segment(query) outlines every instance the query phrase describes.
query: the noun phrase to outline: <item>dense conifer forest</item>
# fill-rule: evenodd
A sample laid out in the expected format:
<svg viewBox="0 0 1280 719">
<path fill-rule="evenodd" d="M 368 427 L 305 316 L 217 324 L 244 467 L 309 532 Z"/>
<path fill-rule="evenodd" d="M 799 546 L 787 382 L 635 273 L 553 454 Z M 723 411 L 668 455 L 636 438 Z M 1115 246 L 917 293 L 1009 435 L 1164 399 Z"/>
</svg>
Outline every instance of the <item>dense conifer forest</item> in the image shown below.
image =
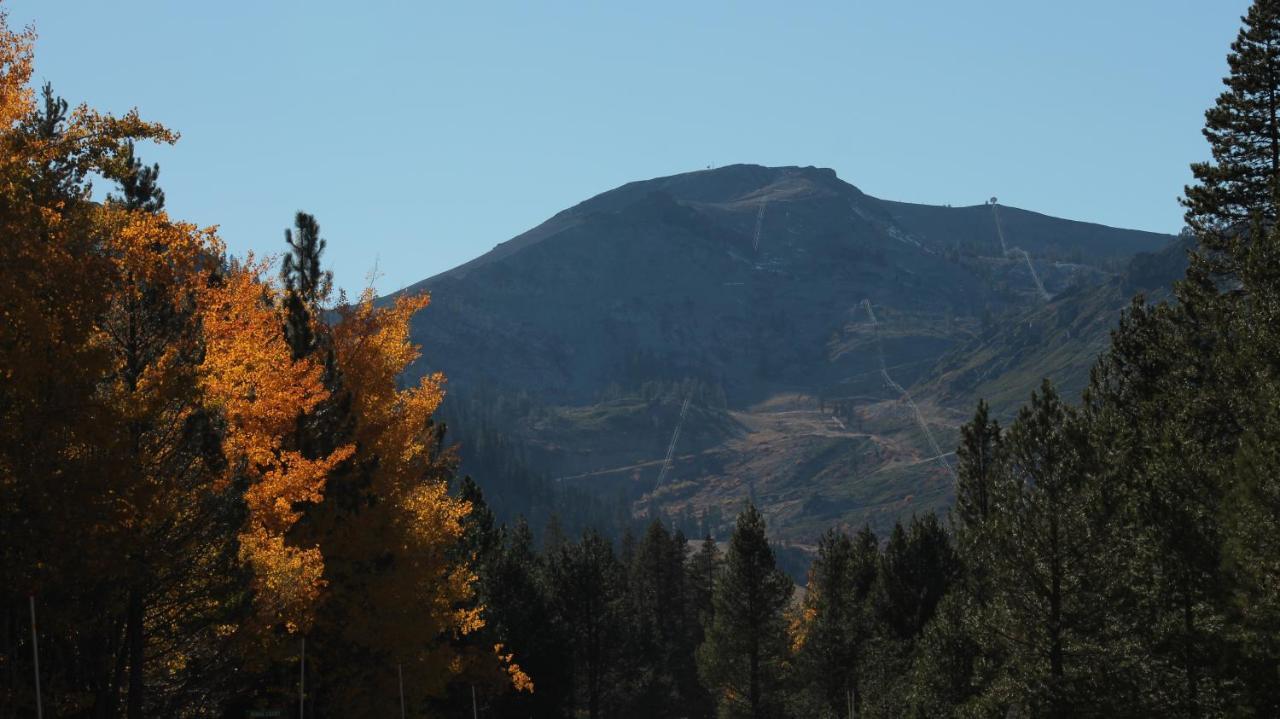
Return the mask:
<svg viewBox="0 0 1280 719">
<path fill-rule="evenodd" d="M 1047 379 L 1006 427 L 981 402 L 960 434 L 953 509 L 918 515 L 878 537 L 870 528 L 833 527 L 822 535 L 802 586 L 783 570 L 761 511 L 746 498 L 729 537 L 697 536 L 700 525 L 560 489 L 528 472 L 477 406 L 448 407 L 451 431 L 439 420 L 445 377 L 403 386 L 399 378 L 420 352 L 409 340 L 409 319 L 431 301 L 424 293 L 385 304 L 335 293 L 322 264 L 325 241 L 316 217 L 299 211 L 286 235 L 278 276 L 262 258 L 229 256 L 217 234 L 168 216 L 159 168 L 135 156 L 136 142 L 175 142 L 175 132 L 131 114 L 116 117 L 69 105 L 48 86 L 31 89 L 32 31 L 0 27 L 0 717 L 472 717 L 1280 717 L 1280 196 L 1280 0 L 1255 0 L 1229 53 L 1230 74 L 1204 125 L 1212 159 L 1195 165 L 1183 201 L 1193 243 L 1185 276 L 1161 303 L 1134 297 L 1080 397 L 1063 397 Z M 493 507 L 470 475 L 514 478 Z M 111 186 L 105 200 L 93 200 L 92 183 Z M 454 438 L 479 454 L 460 460 Z"/>
</svg>

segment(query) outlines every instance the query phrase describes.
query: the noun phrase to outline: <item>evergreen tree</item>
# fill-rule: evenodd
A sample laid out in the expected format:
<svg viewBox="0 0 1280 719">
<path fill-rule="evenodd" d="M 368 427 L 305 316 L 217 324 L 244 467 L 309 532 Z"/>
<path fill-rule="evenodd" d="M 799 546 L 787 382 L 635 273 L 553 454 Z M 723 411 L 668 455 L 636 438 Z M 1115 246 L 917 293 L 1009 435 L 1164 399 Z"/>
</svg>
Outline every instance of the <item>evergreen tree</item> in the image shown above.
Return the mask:
<svg viewBox="0 0 1280 719">
<path fill-rule="evenodd" d="M 1225 658 L 1227 637 L 1223 630 L 1229 592 L 1222 569 L 1222 501 L 1234 479 L 1228 472 L 1253 395 L 1247 366 L 1232 359 L 1247 342 L 1231 337 L 1235 300 L 1221 294 L 1203 269 L 1194 264 L 1176 290 L 1179 303 L 1148 307 L 1136 300 L 1114 335 L 1112 347 L 1097 365 L 1086 403 L 1099 456 L 1109 456 L 1096 489 L 1100 504 L 1097 524 L 1107 530 L 1110 540 L 1098 550 L 1107 563 L 1114 622 L 1129 651 L 1114 663 L 1113 673 L 1137 688 L 1132 692 L 1141 712 L 1196 717 L 1230 702 L 1234 683 Z"/>
<path fill-rule="evenodd" d="M 802 693 L 811 695 L 816 709 L 828 714 L 843 718 L 850 714 L 858 687 L 857 675 L 859 652 L 869 633 L 869 615 L 864 592 L 860 597 L 856 573 L 854 545 L 848 534 L 829 529 L 819 540 L 817 554 L 809 571 L 799 631 L 794 643 L 798 645 L 796 664 L 797 683 Z"/>
<path fill-rule="evenodd" d="M 998 423 L 990 417 L 988 404 L 980 399 L 973 419 L 961 427 L 961 443 L 957 449 L 958 469 L 953 520 L 958 536 L 973 534 L 983 525 L 993 512 L 993 485 L 1000 458 L 1001 431 Z"/>
<path fill-rule="evenodd" d="M 1230 252 L 1234 240 L 1243 238 L 1255 219 L 1269 229 L 1277 219 L 1277 178 L 1280 174 L 1280 3 L 1275 0 L 1255 0 L 1243 19 L 1244 24 L 1227 57 L 1231 74 L 1223 81 L 1227 88 L 1205 115 L 1206 123 L 1203 132 L 1210 144 L 1213 160 L 1191 165 L 1197 184 L 1186 187 L 1185 194 L 1186 220 L 1208 250 Z"/>
<path fill-rule="evenodd" d="M 120 160 L 124 170 L 115 177 L 121 186 L 122 196 L 117 198 L 113 196 L 109 199 L 121 202 L 129 209 L 155 213 L 164 209 L 165 196 L 163 190 L 158 187 L 159 168 L 157 163 L 147 167 L 136 157 L 134 143 L 129 142 L 124 145 L 124 153 Z"/>
<path fill-rule="evenodd" d="M 993 545 L 988 536 L 998 522 L 997 487 L 1002 459 L 1002 434 L 998 423 L 990 417 L 988 404 L 980 400 L 973 419 L 961 428 L 961 442 L 958 448 L 956 500 L 951 516 L 959 565 L 957 581 L 950 586 L 919 638 L 912 669 L 911 711 L 920 716 L 934 716 L 952 713 L 980 696 L 990 684 L 992 665 L 1002 662 L 989 629 L 995 621 L 990 605 L 994 589 L 991 585 L 991 568 L 996 559 L 992 555 Z"/>
<path fill-rule="evenodd" d="M 328 243 L 320 235 L 320 228 L 314 216 L 298 211 L 295 217 L 295 232 L 285 229 L 285 241 L 291 250 L 284 256 L 280 273 L 285 289 L 285 307 L 287 314 L 285 332 L 296 358 L 305 356 L 316 348 L 317 337 L 313 323 L 319 320 L 319 304 L 330 296 L 332 284 L 332 273 L 321 269 L 321 258 Z"/>
<path fill-rule="evenodd" d="M 620 710 L 615 679 L 622 646 L 621 603 L 624 592 L 625 571 L 616 556 L 610 543 L 594 530 L 587 530 L 577 543 L 562 545 L 551 558 L 550 572 L 554 605 L 561 625 L 567 630 L 572 645 L 575 693 L 580 697 L 580 706 L 591 719 L 617 715 Z"/>
<path fill-rule="evenodd" d="M 1234 652 L 1244 690 L 1238 709 L 1242 716 L 1280 716 L 1280 648 L 1280 553 L 1280 480 L 1274 469 L 1280 461 L 1280 401 L 1280 388 L 1273 384 L 1263 397 L 1271 409 L 1268 416 L 1247 433 L 1233 467 L 1237 482 L 1224 502 L 1224 565 L 1231 580 L 1232 594 L 1227 616 L 1233 627 Z"/>
<path fill-rule="evenodd" d="M 896 639 L 909 640 L 916 637 L 931 617 L 936 606 L 957 574 L 958 563 L 948 535 L 934 514 L 913 517 L 907 529 L 897 522 L 882 555 L 875 600 L 879 623 Z"/>
<path fill-rule="evenodd" d="M 631 682 L 635 685 L 632 699 L 628 702 L 627 715 L 639 717 L 687 715 L 708 707 L 709 698 L 698 683 L 694 656 L 699 629 L 694 615 L 688 611 L 689 589 L 685 574 L 686 544 L 682 534 L 669 534 L 660 522 L 651 523 L 643 538 L 637 545 L 630 565 L 627 620 L 630 639 Z"/>
<path fill-rule="evenodd" d="M 1003 676 L 992 689 L 1010 706 L 1026 709 L 1036 716 L 1065 717 L 1098 712 L 1106 706 L 1095 704 L 1100 673 L 1096 643 L 1101 634 L 1105 578 L 1098 564 L 1103 538 L 1099 535 L 1089 481 L 1093 468 L 1086 438 L 1076 412 L 1063 404 L 1047 379 L 1039 392 L 1033 393 L 1030 406 L 1022 408 L 1006 439 L 1007 458 L 997 492 L 999 517 L 997 527 L 987 535 L 992 545 L 992 584 L 995 618 L 1006 658 Z"/>
<path fill-rule="evenodd" d="M 1236 312 L 1234 336 L 1249 338 L 1223 361 L 1236 368 L 1230 380 L 1239 386 L 1234 407 L 1246 415 L 1240 419 L 1243 430 L 1235 457 L 1223 468 L 1223 502 L 1220 513 L 1222 523 L 1224 578 L 1230 588 L 1224 619 L 1230 624 L 1230 657 L 1244 690 L 1236 702 L 1256 716 L 1280 715 L 1280 675 L 1274 670 L 1280 660 L 1280 567 L 1277 539 L 1280 535 L 1280 487 L 1275 470 L 1280 454 L 1280 369 L 1275 364 L 1276 348 L 1280 346 L 1280 329 L 1274 320 L 1280 310 L 1280 228 L 1274 228 L 1265 240 L 1251 244 L 1242 267 L 1241 280 L 1249 298 Z"/>
<path fill-rule="evenodd" d="M 916 650 L 916 642 L 957 575 L 958 563 L 948 535 L 935 514 L 913 517 L 907 528 L 897 522 L 879 558 L 877 574 L 871 601 L 875 627 L 865 653 L 860 715 L 871 717 L 899 716 L 908 704 L 911 659 Z"/>
<path fill-rule="evenodd" d="M 698 652 L 699 672 L 717 700 L 719 716 L 758 719 L 781 716 L 783 699 L 782 682 L 788 646 L 784 613 L 794 589 L 792 582 L 777 566 L 766 536 L 764 519 L 751 502 L 739 516 L 714 592 L 714 616 L 706 641 Z"/>
<path fill-rule="evenodd" d="M 912 661 L 908 707 L 910 716 L 928 717 L 988 715 L 994 713 L 989 706 L 982 706 L 978 699 L 990 684 L 994 660 L 989 658 L 988 645 L 979 640 L 993 626 L 991 614 L 974 605 L 973 597 L 958 582 L 939 602 L 931 619 L 916 642 L 916 651 Z"/>
<path fill-rule="evenodd" d="M 714 590 L 716 577 L 720 568 L 721 559 L 717 544 L 709 534 L 704 539 L 698 551 L 689 558 L 687 569 L 687 584 L 689 588 L 689 611 L 699 632 L 698 645 L 702 641 L 701 637 L 709 627 L 714 617 Z"/>
<path fill-rule="evenodd" d="M 553 608 L 547 578 L 548 567 L 545 559 L 537 554 L 532 534 L 527 524 L 521 519 L 512 527 L 501 527 L 496 530 L 496 541 L 489 546 L 488 559 L 476 562 L 478 594 L 483 597 L 485 624 L 478 641 L 488 647 L 499 646 L 501 653 L 510 655 L 532 682 L 532 691 L 514 691 L 489 681 L 477 692 L 478 709 L 484 715 L 530 717 L 548 719 L 569 715 L 572 711 L 572 647 L 566 626 L 558 620 Z M 452 715 L 469 715 L 471 711 L 471 683 L 458 683 L 453 687 L 449 701 L 442 702 L 440 707 Z"/>
</svg>

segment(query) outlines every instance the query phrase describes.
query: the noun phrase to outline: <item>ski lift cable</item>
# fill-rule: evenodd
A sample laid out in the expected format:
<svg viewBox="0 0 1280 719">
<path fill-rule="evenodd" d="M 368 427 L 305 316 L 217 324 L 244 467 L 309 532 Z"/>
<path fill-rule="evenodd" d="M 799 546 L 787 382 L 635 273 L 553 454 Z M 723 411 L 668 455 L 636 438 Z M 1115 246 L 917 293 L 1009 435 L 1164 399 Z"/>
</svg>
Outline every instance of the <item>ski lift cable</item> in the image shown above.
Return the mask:
<svg viewBox="0 0 1280 719">
<path fill-rule="evenodd" d="M 765 199 L 760 202 L 757 214 L 753 237 L 753 251 L 759 253 L 759 246 L 762 230 L 762 223 L 768 201 Z"/>
<path fill-rule="evenodd" d="M 998 211 L 998 206 L 995 196 L 989 200 L 997 233 L 1001 246 L 1003 255 L 1007 257 L 1014 253 L 1020 254 L 1027 266 L 1036 287 L 1041 297 L 1046 301 L 1051 299 L 1032 263 L 1028 253 L 1019 247 L 1009 248 L 1006 243 Z"/>
<path fill-rule="evenodd" d="M 877 353 L 881 369 L 881 376 L 890 387 L 899 393 L 913 414 L 937 460 L 946 469 L 953 479 L 957 479 L 956 473 L 945 458 L 946 455 L 936 441 L 921 411 L 908 391 L 894 380 L 888 373 L 884 357 L 883 345 L 878 328 L 879 324 L 873 310 L 869 299 L 864 299 L 862 304 L 866 310 L 871 321 L 876 341 Z"/>
<path fill-rule="evenodd" d="M 674 429 L 660 473 L 653 490 L 654 493 L 660 488 L 671 468 L 674 451 L 676 447 L 687 412 L 692 394 L 688 394 L 684 400 L 677 422 L 675 429 Z"/>
</svg>

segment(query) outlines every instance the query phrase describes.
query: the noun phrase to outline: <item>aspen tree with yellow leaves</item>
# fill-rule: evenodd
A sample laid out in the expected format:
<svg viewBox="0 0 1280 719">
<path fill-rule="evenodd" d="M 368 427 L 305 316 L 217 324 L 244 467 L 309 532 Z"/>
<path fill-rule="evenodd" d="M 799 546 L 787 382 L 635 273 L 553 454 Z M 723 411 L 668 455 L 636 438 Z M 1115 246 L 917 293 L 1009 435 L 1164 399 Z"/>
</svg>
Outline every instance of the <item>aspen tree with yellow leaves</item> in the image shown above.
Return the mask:
<svg viewBox="0 0 1280 719">
<path fill-rule="evenodd" d="M 396 699 L 389 687 L 402 672 L 409 701 L 419 709 L 470 661 L 455 641 L 483 626 L 483 607 L 474 600 L 471 560 L 459 542 L 469 505 L 448 493 L 455 462 L 433 417 L 443 395 L 443 377 L 433 376 L 406 390 L 396 380 L 418 351 L 408 340 L 408 319 L 428 302 L 424 295 L 381 309 L 369 294 L 336 312 L 314 297 L 305 318 L 318 342 L 304 352 L 286 327 L 298 318 L 293 287 L 268 279 L 269 260 L 230 258 L 215 233 L 168 217 L 156 167 L 141 164 L 137 142 L 175 142 L 178 135 L 131 112 L 117 118 L 66 104 L 46 85 L 39 94 L 30 89 L 33 30 L 11 30 L 0 11 L 0 493 L 0 719 L 35 714 L 34 634 L 40 639 L 40 703 L 51 717 L 234 716 L 297 691 L 272 669 L 292 662 L 298 638 L 313 634 L 332 716 L 387 715 Z M 487 661 L 518 689 L 530 684 L 508 653 L 495 646 Z M 119 188 L 101 201 L 92 200 L 91 178 Z M 30 623 L 32 605 L 39 610 L 38 632 Z"/>
</svg>

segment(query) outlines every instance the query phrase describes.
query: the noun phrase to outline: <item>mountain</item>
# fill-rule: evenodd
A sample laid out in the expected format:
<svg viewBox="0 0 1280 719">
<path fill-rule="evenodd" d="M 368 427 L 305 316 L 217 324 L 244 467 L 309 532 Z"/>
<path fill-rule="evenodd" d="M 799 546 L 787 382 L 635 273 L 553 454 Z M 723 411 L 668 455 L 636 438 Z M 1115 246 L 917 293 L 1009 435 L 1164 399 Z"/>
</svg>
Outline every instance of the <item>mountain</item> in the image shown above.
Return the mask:
<svg viewBox="0 0 1280 719">
<path fill-rule="evenodd" d="M 950 501 L 951 477 L 945 456 L 978 396 L 998 397 L 1007 411 L 1046 374 L 1077 387 L 1124 303 L 1129 261 L 1170 247 L 1172 236 L 1065 220 L 1004 206 L 939 207 L 879 200 L 842 181 L 830 169 L 737 165 L 626 184 L 570 208 L 470 262 L 401 291 L 431 291 L 434 303 L 414 320 L 413 333 L 425 354 L 410 372 L 445 371 L 455 406 L 465 405 L 521 447 L 523 462 L 560 485 L 626 498 L 634 512 L 661 511 L 705 527 L 726 520 L 749 494 L 763 506 L 777 535 L 803 544 L 832 522 L 886 524 L 904 513 L 944 507 Z M 1063 330 L 1031 334 L 1020 329 L 1032 316 Z M 662 470 L 677 425 L 681 426 L 669 471 Z"/>
</svg>

